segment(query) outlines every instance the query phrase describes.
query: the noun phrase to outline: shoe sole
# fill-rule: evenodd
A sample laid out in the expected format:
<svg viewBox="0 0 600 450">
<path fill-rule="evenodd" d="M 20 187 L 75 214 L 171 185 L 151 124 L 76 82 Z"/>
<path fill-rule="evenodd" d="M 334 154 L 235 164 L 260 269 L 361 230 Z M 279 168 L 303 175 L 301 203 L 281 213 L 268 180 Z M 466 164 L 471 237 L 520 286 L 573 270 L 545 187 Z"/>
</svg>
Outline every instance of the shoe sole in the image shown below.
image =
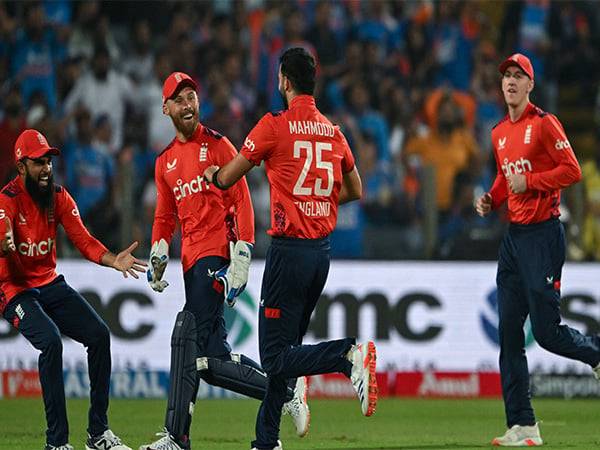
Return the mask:
<svg viewBox="0 0 600 450">
<path fill-rule="evenodd" d="M 368 408 L 364 415 L 367 417 L 371 416 L 375 411 L 378 398 L 378 389 L 376 375 L 376 348 L 373 341 L 369 341 L 367 345 L 367 354 L 363 363 L 365 368 L 366 368 L 368 364 L 369 375 L 368 398 Z"/>
<path fill-rule="evenodd" d="M 502 444 L 498 439 L 494 439 L 491 444 L 494 446 L 517 447 L 523 447 L 542 446 L 544 441 L 530 438 L 522 440 L 512 443 Z"/>
</svg>

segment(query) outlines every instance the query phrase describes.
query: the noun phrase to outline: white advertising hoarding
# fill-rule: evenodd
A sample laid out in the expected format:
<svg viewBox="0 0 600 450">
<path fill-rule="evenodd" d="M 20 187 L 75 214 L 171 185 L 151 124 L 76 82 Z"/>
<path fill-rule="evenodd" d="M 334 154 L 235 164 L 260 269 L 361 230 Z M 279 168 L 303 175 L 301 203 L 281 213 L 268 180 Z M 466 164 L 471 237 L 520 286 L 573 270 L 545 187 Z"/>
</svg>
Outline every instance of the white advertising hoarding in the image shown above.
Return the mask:
<svg viewBox="0 0 600 450">
<path fill-rule="evenodd" d="M 495 277 L 495 263 L 419 262 L 333 262 L 323 296 L 313 316 L 305 344 L 355 334 L 359 340 L 375 339 L 378 349 L 378 365 L 379 369 L 419 370 L 434 368 L 438 370 L 497 370 L 498 347 L 496 342 Z M 111 328 L 113 365 L 115 369 L 147 367 L 151 369 L 168 370 L 170 358 L 170 337 L 175 316 L 185 302 L 181 267 L 177 261 L 171 261 L 166 273 L 170 285 L 161 295 L 152 291 L 144 280 L 123 279 L 120 273 L 83 261 L 61 260 L 58 267 L 70 285 L 82 293 L 94 304 Z M 600 264 L 569 264 L 565 266 L 562 279 L 563 311 L 567 323 L 585 332 L 600 332 Z M 225 308 L 230 324 L 230 342 L 236 352 L 258 359 L 257 307 L 260 291 L 263 262 L 254 261 L 246 293 L 233 310 Z M 6 321 L 0 321 L 0 368 L 35 368 L 38 354 L 26 340 L 12 330 Z M 537 347 L 526 324 L 527 347 L 530 369 L 587 371 L 586 366 L 551 354 Z M 78 367 L 86 360 L 85 348 L 66 338 L 64 345 L 64 361 L 67 366 Z"/>
</svg>

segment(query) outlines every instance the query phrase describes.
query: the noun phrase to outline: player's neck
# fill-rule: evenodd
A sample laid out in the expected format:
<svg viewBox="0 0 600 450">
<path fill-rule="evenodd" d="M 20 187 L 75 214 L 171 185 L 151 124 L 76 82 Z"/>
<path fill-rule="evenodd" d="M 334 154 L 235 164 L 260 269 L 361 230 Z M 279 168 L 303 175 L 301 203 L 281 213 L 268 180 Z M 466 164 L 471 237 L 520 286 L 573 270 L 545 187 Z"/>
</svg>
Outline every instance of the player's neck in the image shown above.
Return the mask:
<svg viewBox="0 0 600 450">
<path fill-rule="evenodd" d="M 177 140 L 183 143 L 185 143 L 189 141 L 194 135 L 198 129 L 200 125 L 198 122 L 192 132 L 188 135 L 187 135 L 182 131 L 178 128 L 176 128 L 176 136 Z"/>
<path fill-rule="evenodd" d="M 510 105 L 508 105 L 508 112 L 511 122 L 516 122 L 520 118 L 527 107 L 529 103 L 529 99 L 528 96 L 525 100 L 518 105 L 514 106 Z"/>
</svg>

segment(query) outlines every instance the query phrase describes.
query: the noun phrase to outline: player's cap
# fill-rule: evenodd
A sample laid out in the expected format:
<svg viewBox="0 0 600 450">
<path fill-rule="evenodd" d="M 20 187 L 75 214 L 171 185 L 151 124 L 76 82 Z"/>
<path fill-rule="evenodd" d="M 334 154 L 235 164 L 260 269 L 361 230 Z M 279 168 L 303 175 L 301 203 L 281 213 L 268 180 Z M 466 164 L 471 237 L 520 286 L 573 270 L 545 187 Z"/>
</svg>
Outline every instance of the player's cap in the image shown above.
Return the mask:
<svg viewBox="0 0 600 450">
<path fill-rule="evenodd" d="M 499 69 L 500 73 L 504 74 L 506 70 L 509 66 L 518 66 L 532 81 L 534 78 L 534 71 L 531 62 L 528 57 L 520 53 L 515 53 L 500 64 Z"/>
<path fill-rule="evenodd" d="M 27 129 L 20 134 L 15 143 L 14 152 L 15 162 L 22 160 L 24 158 L 34 159 L 42 157 L 46 155 L 60 155 L 59 149 L 49 145 L 47 140 L 43 134 L 36 130 L 32 129 Z"/>
<path fill-rule="evenodd" d="M 174 96 L 174 94 L 178 92 L 179 88 L 185 85 L 191 86 L 195 90 L 197 91 L 197 85 L 195 81 L 188 75 L 182 72 L 173 72 L 168 76 L 163 85 L 163 103 Z"/>
</svg>

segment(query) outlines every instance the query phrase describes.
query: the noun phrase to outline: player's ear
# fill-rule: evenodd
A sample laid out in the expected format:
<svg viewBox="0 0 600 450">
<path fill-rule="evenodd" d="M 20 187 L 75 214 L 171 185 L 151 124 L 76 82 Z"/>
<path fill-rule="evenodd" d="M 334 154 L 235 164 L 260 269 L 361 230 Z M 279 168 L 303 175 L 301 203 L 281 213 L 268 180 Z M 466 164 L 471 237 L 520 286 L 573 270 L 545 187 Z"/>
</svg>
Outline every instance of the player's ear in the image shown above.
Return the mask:
<svg viewBox="0 0 600 450">
<path fill-rule="evenodd" d="M 164 115 L 169 115 L 169 110 L 165 101 L 162 106 L 162 111 Z"/>
<path fill-rule="evenodd" d="M 530 79 L 529 82 L 527 92 L 529 93 L 533 90 L 535 82 L 533 81 L 535 80 Z"/>
<path fill-rule="evenodd" d="M 25 163 L 24 162 L 20 160 L 21 161 L 17 161 L 16 166 L 19 175 L 24 175 L 26 171 Z"/>
</svg>

